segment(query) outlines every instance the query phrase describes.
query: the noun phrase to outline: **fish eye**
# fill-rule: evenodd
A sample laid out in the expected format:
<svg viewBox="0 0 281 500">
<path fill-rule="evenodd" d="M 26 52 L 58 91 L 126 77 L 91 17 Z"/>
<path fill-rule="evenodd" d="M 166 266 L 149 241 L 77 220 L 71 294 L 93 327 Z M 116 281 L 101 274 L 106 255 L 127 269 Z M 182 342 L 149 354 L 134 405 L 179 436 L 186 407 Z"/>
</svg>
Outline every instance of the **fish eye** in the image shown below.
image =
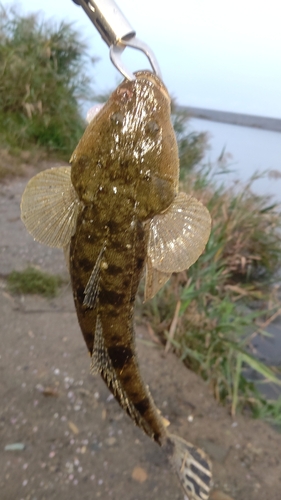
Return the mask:
<svg viewBox="0 0 281 500">
<path fill-rule="evenodd" d="M 119 112 L 115 112 L 110 116 L 110 120 L 111 120 L 113 124 L 117 125 L 121 125 L 123 124 L 124 116 Z"/>
<path fill-rule="evenodd" d="M 160 127 L 156 121 L 152 120 L 148 122 L 145 128 L 145 131 L 150 134 L 155 136 L 160 130 Z"/>
</svg>

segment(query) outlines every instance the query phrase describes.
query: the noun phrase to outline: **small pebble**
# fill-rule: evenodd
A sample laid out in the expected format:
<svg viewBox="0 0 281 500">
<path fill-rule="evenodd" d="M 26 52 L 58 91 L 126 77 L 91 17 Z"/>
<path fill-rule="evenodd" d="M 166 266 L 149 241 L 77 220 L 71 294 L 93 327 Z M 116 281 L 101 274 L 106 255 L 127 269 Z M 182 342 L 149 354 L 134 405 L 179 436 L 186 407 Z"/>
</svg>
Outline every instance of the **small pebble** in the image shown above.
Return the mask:
<svg viewBox="0 0 281 500">
<path fill-rule="evenodd" d="M 113 446 L 116 442 L 117 441 L 115 437 L 110 437 L 106 439 L 105 438 L 105 443 L 109 446 Z"/>
<path fill-rule="evenodd" d="M 5 451 L 21 451 L 25 449 L 25 445 L 22 443 L 13 443 L 5 446 Z"/>
<path fill-rule="evenodd" d="M 210 496 L 210 500 L 234 500 L 233 498 L 223 492 L 219 490 L 216 490 L 212 492 Z"/>
<path fill-rule="evenodd" d="M 148 476 L 146 471 L 142 467 L 136 466 L 133 470 L 132 474 L 132 478 L 136 481 L 140 483 L 142 483 L 146 481 Z"/>
</svg>

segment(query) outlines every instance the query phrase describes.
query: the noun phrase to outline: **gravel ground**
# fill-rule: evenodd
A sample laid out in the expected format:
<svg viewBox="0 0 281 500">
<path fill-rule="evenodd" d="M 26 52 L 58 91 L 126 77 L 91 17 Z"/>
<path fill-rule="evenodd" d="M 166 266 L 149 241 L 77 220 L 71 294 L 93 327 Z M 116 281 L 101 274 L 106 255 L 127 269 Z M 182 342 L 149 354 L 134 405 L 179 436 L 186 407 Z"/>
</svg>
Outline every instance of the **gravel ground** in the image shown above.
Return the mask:
<svg viewBox="0 0 281 500">
<path fill-rule="evenodd" d="M 67 273 L 61 252 L 47 248 L 35 243 L 25 230 L 20 220 L 19 203 L 27 179 L 20 179 L 0 186 L 0 312 L 1 324 L 0 393 L 1 399 L 0 424 L 0 500 L 74 500 L 78 499 L 147 500 L 183 500 L 183 495 L 173 474 L 159 448 L 136 428 L 115 401 L 100 378 L 89 374 L 90 362 L 77 321 L 72 300 L 70 285 L 65 285 L 56 299 L 48 300 L 38 296 L 11 296 L 6 287 L 5 276 L 13 269 L 22 270 L 29 264 L 36 265 L 43 269 L 66 277 Z M 232 420 L 226 408 L 219 406 L 202 380 L 184 367 L 172 353 L 165 355 L 162 347 L 155 344 L 143 326 L 137 326 L 137 345 L 142 371 L 158 407 L 171 424 L 172 431 L 206 450 L 213 461 L 214 483 L 213 500 L 281 500 L 281 436 L 264 423 L 240 415 Z M 22 449 L 4 449 L 15 444 Z"/>
</svg>

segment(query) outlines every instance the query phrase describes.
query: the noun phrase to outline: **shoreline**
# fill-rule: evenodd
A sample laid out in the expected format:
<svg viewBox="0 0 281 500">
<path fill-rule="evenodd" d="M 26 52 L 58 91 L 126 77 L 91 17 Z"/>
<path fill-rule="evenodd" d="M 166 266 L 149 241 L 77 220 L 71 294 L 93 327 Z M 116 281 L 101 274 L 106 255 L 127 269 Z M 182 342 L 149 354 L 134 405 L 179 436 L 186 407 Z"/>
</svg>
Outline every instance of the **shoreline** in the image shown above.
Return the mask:
<svg viewBox="0 0 281 500">
<path fill-rule="evenodd" d="M 176 107 L 182 111 L 186 111 L 192 118 L 196 118 L 235 125 L 261 129 L 266 130 L 277 132 L 281 132 L 281 119 L 275 118 L 238 113 L 221 111 L 209 109 L 186 106 L 180 105 Z"/>
</svg>

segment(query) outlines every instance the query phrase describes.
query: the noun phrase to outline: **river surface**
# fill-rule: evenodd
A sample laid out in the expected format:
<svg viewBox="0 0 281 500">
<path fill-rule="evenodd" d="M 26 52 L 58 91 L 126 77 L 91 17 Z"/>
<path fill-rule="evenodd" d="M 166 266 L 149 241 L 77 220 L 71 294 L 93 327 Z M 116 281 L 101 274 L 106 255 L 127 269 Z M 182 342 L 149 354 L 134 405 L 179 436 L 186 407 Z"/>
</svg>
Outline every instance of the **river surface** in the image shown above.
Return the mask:
<svg viewBox="0 0 281 500">
<path fill-rule="evenodd" d="M 205 161 L 216 162 L 223 149 L 228 157 L 228 164 L 234 172 L 224 175 L 225 182 L 230 184 L 235 178 L 246 182 L 257 170 L 262 171 L 266 170 L 275 171 L 275 178 L 267 176 L 254 182 L 253 190 L 259 194 L 269 194 L 273 201 L 281 202 L 281 133 L 254 128 L 233 125 L 192 118 L 190 122 L 190 130 L 208 132 L 210 149 L 206 152 Z M 256 356 L 262 361 L 271 366 L 281 366 L 281 315 L 265 329 L 272 336 L 268 337 L 256 336 L 253 342 Z M 248 375 L 254 380 L 261 391 L 266 397 L 274 399 L 281 395 L 281 388 L 273 384 L 259 384 L 259 378 L 255 372 L 248 370 Z M 280 283 L 280 277 L 277 277 L 277 284 Z"/>
<path fill-rule="evenodd" d="M 254 191 L 260 194 L 268 194 L 272 196 L 272 199 L 281 203 L 281 133 L 260 129 L 215 122 L 195 118 L 191 118 L 189 122 L 190 126 L 190 130 L 208 132 L 210 149 L 206 151 L 205 161 L 216 162 L 224 149 L 225 151 L 228 166 L 233 172 L 228 174 L 224 177 L 227 183 L 235 179 L 239 179 L 246 182 L 257 170 L 261 172 L 267 170 L 272 173 L 254 182 L 253 187 Z"/>
</svg>

